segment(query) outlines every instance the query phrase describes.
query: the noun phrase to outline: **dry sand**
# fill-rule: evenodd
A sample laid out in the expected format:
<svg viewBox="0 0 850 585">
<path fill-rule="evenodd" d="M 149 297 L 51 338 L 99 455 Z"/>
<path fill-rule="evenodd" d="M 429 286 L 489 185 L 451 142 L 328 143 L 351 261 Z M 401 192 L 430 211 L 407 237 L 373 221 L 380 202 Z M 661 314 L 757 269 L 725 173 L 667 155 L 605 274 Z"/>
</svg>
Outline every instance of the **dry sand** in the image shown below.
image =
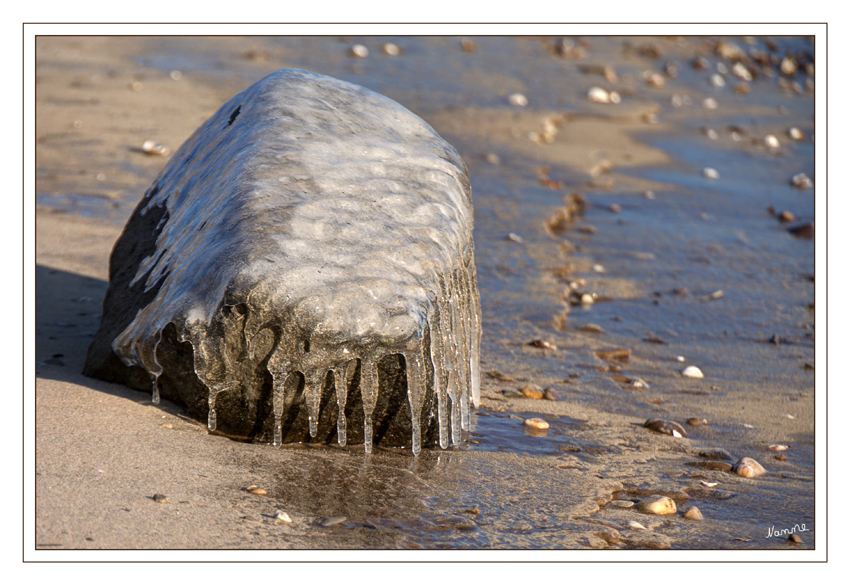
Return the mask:
<svg viewBox="0 0 850 585">
<path fill-rule="evenodd" d="M 770 517 L 788 527 L 813 515 L 814 382 L 804 363 L 814 363 L 814 343 L 802 334 L 792 347 L 753 343 L 731 355 L 717 339 L 687 345 L 712 379 L 691 380 L 680 377 L 675 347 L 641 343 L 644 332 L 605 337 L 551 326 L 563 309 L 563 283 L 551 273 L 569 262 L 603 294 L 619 300 L 651 299 L 653 283 L 630 276 L 592 275 L 593 258 L 607 259 L 605 246 L 572 234 L 570 246 L 541 229 L 548 215 L 560 204 L 557 196 L 535 216 L 509 195 L 539 184 L 540 165 L 576 191 L 596 188 L 614 193 L 669 189 L 669 185 L 619 170 L 670 162 L 670 154 L 641 142 L 635 132 L 672 133 L 671 127 L 643 123 L 654 102 L 636 99 L 611 115 L 595 108 L 584 112 L 525 111 L 507 115 L 499 108 L 435 108 L 424 117 L 459 149 L 480 183 L 475 199 L 479 269 L 494 286 L 484 292 L 485 334 L 482 371 L 502 371 L 513 383 L 484 375 L 482 408 L 471 449 L 429 452 L 416 459 L 403 451 L 381 450 L 366 458 L 359 448 L 273 447 L 238 443 L 207 433 L 204 425 L 186 418 L 177 404 L 150 405 L 150 395 L 79 375 L 107 286 L 107 262 L 122 222 L 165 161 L 139 152 L 143 140 L 153 138 L 175 149 L 211 113 L 241 87 L 239 78 L 185 73 L 177 80 L 144 62 L 152 39 L 40 38 L 37 48 L 37 176 L 39 193 L 57 197 L 37 209 L 35 542 L 25 542 L 25 549 L 456 548 L 789 548 L 781 539 L 765 539 Z M 686 465 L 708 446 L 759 459 L 772 473 L 758 480 Z M 228 38 L 215 42 L 216 53 L 260 71 L 298 63 L 297 54 L 269 55 L 250 39 Z M 651 380 L 651 391 L 633 393 L 611 377 L 610 364 L 592 353 L 611 346 L 633 349 L 624 375 Z M 641 427 L 644 419 L 665 414 L 683 423 L 685 414 L 710 419 L 712 427 L 689 427 L 694 439 L 656 435 Z M 654 494 L 670 495 L 680 505 L 678 516 L 655 517 L 607 504 L 613 499 L 630 501 Z M 526 411 L 551 420 L 549 452 L 520 430 Z M 799 306 L 811 293 L 793 279 L 786 279 L 795 303 L 788 318 L 804 325 L 814 318 Z M 556 388 L 563 401 L 532 400 L 508 394 L 529 383 Z M 525 139 L 548 119 L 563 123 L 550 149 Z M 504 239 L 512 219 L 533 217 L 509 230 L 535 234 L 527 246 L 506 249 Z M 792 441 L 789 462 L 779 465 L 766 445 Z M 682 511 L 696 502 L 708 519 L 700 523 L 684 519 Z M 536 337 L 553 339 L 558 351 L 534 349 L 527 342 Z M 592 171 L 603 157 L 617 168 L 601 177 Z M 346 515 L 344 524 L 322 527 L 323 518 Z M 293 524 L 274 522 L 276 509 L 287 511 Z M 501 165 L 489 165 L 483 155 L 500 151 Z M 484 73 L 479 85 L 499 86 L 499 79 Z M 349 57 L 328 53 L 329 67 Z M 801 548 L 812 548 L 815 532 L 808 532 Z M 627 529 L 630 519 L 645 525 L 646 531 Z M 244 491 L 253 484 L 265 489 L 266 496 Z"/>
</svg>

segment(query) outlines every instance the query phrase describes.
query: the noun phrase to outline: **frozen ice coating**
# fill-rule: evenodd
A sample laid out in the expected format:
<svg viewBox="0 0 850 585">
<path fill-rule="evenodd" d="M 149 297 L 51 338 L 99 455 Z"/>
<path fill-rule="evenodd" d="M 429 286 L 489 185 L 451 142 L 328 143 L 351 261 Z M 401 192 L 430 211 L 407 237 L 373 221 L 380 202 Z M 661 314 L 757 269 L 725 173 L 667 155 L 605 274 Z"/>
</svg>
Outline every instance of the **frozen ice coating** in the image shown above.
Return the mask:
<svg viewBox="0 0 850 585">
<path fill-rule="evenodd" d="M 269 75 L 231 99 L 182 145 L 145 195 L 130 222 L 156 222 L 146 255 L 130 270 L 113 251 L 111 275 L 123 266 L 129 288 L 145 300 L 112 339 L 111 347 L 126 367 L 141 367 L 150 377 L 154 399 L 158 401 L 160 380 L 180 378 L 164 371 L 163 355 L 181 355 L 191 345 L 191 368 L 207 392 L 208 426 L 213 431 L 223 420 L 217 406 L 237 395 L 259 421 L 268 413 L 272 444 L 287 442 L 285 426 L 299 408 L 305 410 L 311 439 L 322 428 L 332 428 L 340 445 L 352 441 L 351 417 L 362 420 L 362 438 L 368 453 L 378 430 L 373 419 L 385 390 L 405 379 L 411 449 L 418 454 L 424 428 L 437 428 L 434 440 L 444 448 L 468 426 L 469 403 L 479 401 L 480 306 L 474 264 L 471 193 L 465 166 L 456 151 L 422 120 L 392 100 L 355 85 L 302 70 L 283 69 Z M 173 351 L 159 347 L 169 326 L 175 339 L 168 342 Z M 266 432 L 258 421 L 254 438 Z"/>
</svg>

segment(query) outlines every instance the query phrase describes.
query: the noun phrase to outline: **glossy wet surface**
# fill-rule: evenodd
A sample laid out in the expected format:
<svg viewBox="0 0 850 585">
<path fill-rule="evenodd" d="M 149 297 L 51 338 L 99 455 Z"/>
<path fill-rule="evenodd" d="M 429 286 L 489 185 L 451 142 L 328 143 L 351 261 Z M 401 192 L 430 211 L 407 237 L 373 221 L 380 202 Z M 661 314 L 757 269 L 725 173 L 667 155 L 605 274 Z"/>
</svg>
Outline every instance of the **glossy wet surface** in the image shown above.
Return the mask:
<svg viewBox="0 0 850 585">
<path fill-rule="evenodd" d="M 404 450 L 378 450 L 366 458 L 361 448 L 222 446 L 219 437 L 204 438 L 229 474 L 264 478 L 269 499 L 243 498 L 250 511 L 236 514 L 249 539 L 216 541 L 218 547 L 286 548 L 789 548 L 784 538 L 767 538 L 768 531 L 806 524 L 802 548 L 814 547 L 814 241 L 795 237 L 767 209 L 791 211 L 802 223 L 814 220 L 814 191 L 792 188 L 788 179 L 801 171 L 814 178 L 813 93 L 781 89 L 776 79 L 758 79 L 746 95 L 722 88 L 707 83 L 719 62 L 706 39 L 651 39 L 664 53 L 658 59 L 624 52 L 624 41 L 636 49 L 649 39 L 589 38 L 584 60 L 563 59 L 552 51 L 556 39 L 490 37 L 477 39 L 475 52 L 464 52 L 459 38 L 322 39 L 150 39 L 139 43 L 129 61 L 139 68 L 142 83 L 160 88 L 163 106 L 148 113 L 151 121 L 89 137 L 74 135 L 73 121 L 89 108 L 112 108 L 113 102 L 79 106 L 60 129 L 42 128 L 37 204 L 121 226 L 164 161 L 132 151 L 145 137 L 171 141 L 172 150 L 226 99 L 278 67 L 302 67 L 353 82 L 393 98 L 428 121 L 459 152 L 469 168 L 475 208 L 476 259 L 483 314 L 482 372 L 498 371 L 513 382 L 482 375 L 483 403 L 463 448 L 423 452 L 417 459 Z M 752 456 L 769 470 L 756 480 L 690 465 L 704 448 L 724 448 L 735 457 Z M 174 115 L 167 98 L 173 86 L 184 101 L 199 92 L 184 89 L 190 81 L 206 89 L 180 131 L 157 126 L 156 117 Z M 675 517 L 655 517 L 610 504 L 611 498 L 634 500 L 657 493 L 672 496 L 681 510 Z M 564 232 L 552 234 L 544 226 L 570 191 L 582 194 L 588 205 Z M 90 86 L 93 97 L 109 83 L 125 88 L 129 79 L 109 65 L 96 64 L 83 71 L 76 92 Z M 646 418 L 666 418 L 683 424 L 691 416 L 708 419 L 709 426 L 687 427 L 688 440 L 659 435 L 641 427 Z M 588 307 L 571 306 L 562 298 L 569 283 L 584 279 L 579 289 L 609 298 Z M 660 71 L 668 60 L 678 63 L 679 77 L 659 89 L 642 82 L 643 71 Z M 622 90 L 622 104 L 590 104 L 585 95 L 593 84 Z M 556 389 L 560 402 L 511 397 L 528 383 Z M 221 478 L 207 496 L 235 505 L 232 494 L 246 486 Z M 620 79 L 613 84 L 579 66 L 611 63 Z M 46 323 L 38 338 L 39 360 L 58 351 Z M 542 417 L 552 425 L 543 437 L 527 432 L 521 419 Z M 595 349 L 629 348 L 626 363 L 595 358 Z M 60 61 L 46 45 L 39 75 L 54 75 Z M 534 142 L 546 119 L 557 121 L 553 143 Z M 695 71 L 688 64 L 697 51 L 710 59 L 712 71 Z M 777 39 L 783 50 L 811 50 L 805 39 Z M 681 517 L 686 506 L 698 505 L 706 519 L 699 524 Z M 346 51 L 356 41 L 370 47 L 370 57 L 356 60 Z M 692 363 L 706 373 L 703 380 L 684 379 L 679 372 Z M 506 97 L 517 91 L 528 96 L 528 108 L 510 107 Z M 292 515 L 293 526 L 274 524 L 276 507 Z M 785 462 L 766 447 L 773 443 L 790 444 Z M 781 151 L 767 150 L 762 139 L 769 132 L 780 139 Z M 386 40 L 403 47 L 398 58 L 380 53 Z M 172 85 L 152 83 L 173 71 L 183 73 Z M 798 126 L 807 139 L 792 142 L 784 132 Z M 528 346 L 533 339 L 548 339 L 555 351 Z M 690 106 L 673 107 L 672 95 L 689 95 Z M 346 515 L 345 522 L 322 528 L 321 519 Z M 43 366 L 42 378 L 59 378 L 55 366 Z M 626 528 L 632 518 L 649 529 L 646 533 Z M 700 106 L 706 96 L 720 103 L 715 111 Z M 704 178 L 704 167 L 716 168 L 720 179 Z M 54 98 L 44 97 L 53 109 L 65 107 Z M 702 128 L 713 128 L 719 137 L 710 140 Z M 57 285 L 44 274 L 38 286 Z M 50 322 L 72 321 L 58 312 Z M 592 323 L 605 333 L 581 330 Z M 49 149 L 64 153 L 60 164 Z"/>
</svg>

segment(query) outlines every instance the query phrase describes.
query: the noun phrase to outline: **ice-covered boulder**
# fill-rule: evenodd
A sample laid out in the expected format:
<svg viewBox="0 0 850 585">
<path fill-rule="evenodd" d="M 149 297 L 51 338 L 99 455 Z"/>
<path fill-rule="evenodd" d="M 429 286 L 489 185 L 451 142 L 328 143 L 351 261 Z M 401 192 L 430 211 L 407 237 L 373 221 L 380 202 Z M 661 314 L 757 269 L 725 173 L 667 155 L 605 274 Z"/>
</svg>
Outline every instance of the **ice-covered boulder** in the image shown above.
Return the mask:
<svg viewBox="0 0 850 585">
<path fill-rule="evenodd" d="M 480 314 L 473 250 L 471 193 L 466 168 L 456 151 L 419 118 L 390 99 L 353 84 L 301 70 L 278 70 L 232 98 L 182 145 L 139 203 L 113 250 L 101 325 L 89 349 L 84 374 L 152 391 L 154 403 L 162 396 L 184 405 L 213 430 L 237 438 L 274 442 L 331 441 L 412 447 L 417 454 L 421 445 L 457 442 L 467 423 L 469 403 L 478 401 Z"/>
</svg>

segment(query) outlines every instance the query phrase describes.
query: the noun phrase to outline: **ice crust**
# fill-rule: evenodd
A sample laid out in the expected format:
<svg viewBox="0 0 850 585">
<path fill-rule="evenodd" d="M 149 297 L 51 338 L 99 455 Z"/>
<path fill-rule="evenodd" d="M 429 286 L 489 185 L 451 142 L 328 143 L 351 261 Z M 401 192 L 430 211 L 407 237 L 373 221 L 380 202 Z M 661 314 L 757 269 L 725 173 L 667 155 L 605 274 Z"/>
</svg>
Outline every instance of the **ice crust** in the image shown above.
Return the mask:
<svg viewBox="0 0 850 585">
<path fill-rule="evenodd" d="M 239 362 L 266 351 L 268 369 L 273 378 L 274 444 L 281 443 L 280 422 L 286 408 L 285 383 L 292 374 L 302 373 L 311 435 L 315 436 L 323 383 L 332 371 L 339 406 L 338 441 L 346 444 L 345 406 L 347 382 L 359 359 L 367 453 L 371 448 L 371 413 L 379 391 L 377 363 L 388 354 L 404 355 L 412 424 L 411 448 L 420 452 L 420 416 L 438 416 L 440 446 L 457 443 L 468 422 L 469 403 L 479 401 L 480 306 L 475 274 L 471 193 L 466 168 L 457 152 L 422 120 L 392 100 L 355 85 L 300 69 L 276 71 L 231 99 L 183 144 L 146 194 L 141 214 L 165 205 L 167 212 L 153 254 L 144 259 L 131 285 L 144 281 L 146 291 L 160 285 L 155 297 L 111 344 L 125 365 L 141 365 L 152 378 L 154 403 L 158 401 L 157 378 L 163 371 L 155 352 L 166 324 L 175 324 L 179 339 L 193 344 L 195 373 L 209 391 L 209 428 L 216 429 L 215 397 L 240 385 Z M 421 412 L 427 392 L 436 394 L 436 413 Z"/>
</svg>

